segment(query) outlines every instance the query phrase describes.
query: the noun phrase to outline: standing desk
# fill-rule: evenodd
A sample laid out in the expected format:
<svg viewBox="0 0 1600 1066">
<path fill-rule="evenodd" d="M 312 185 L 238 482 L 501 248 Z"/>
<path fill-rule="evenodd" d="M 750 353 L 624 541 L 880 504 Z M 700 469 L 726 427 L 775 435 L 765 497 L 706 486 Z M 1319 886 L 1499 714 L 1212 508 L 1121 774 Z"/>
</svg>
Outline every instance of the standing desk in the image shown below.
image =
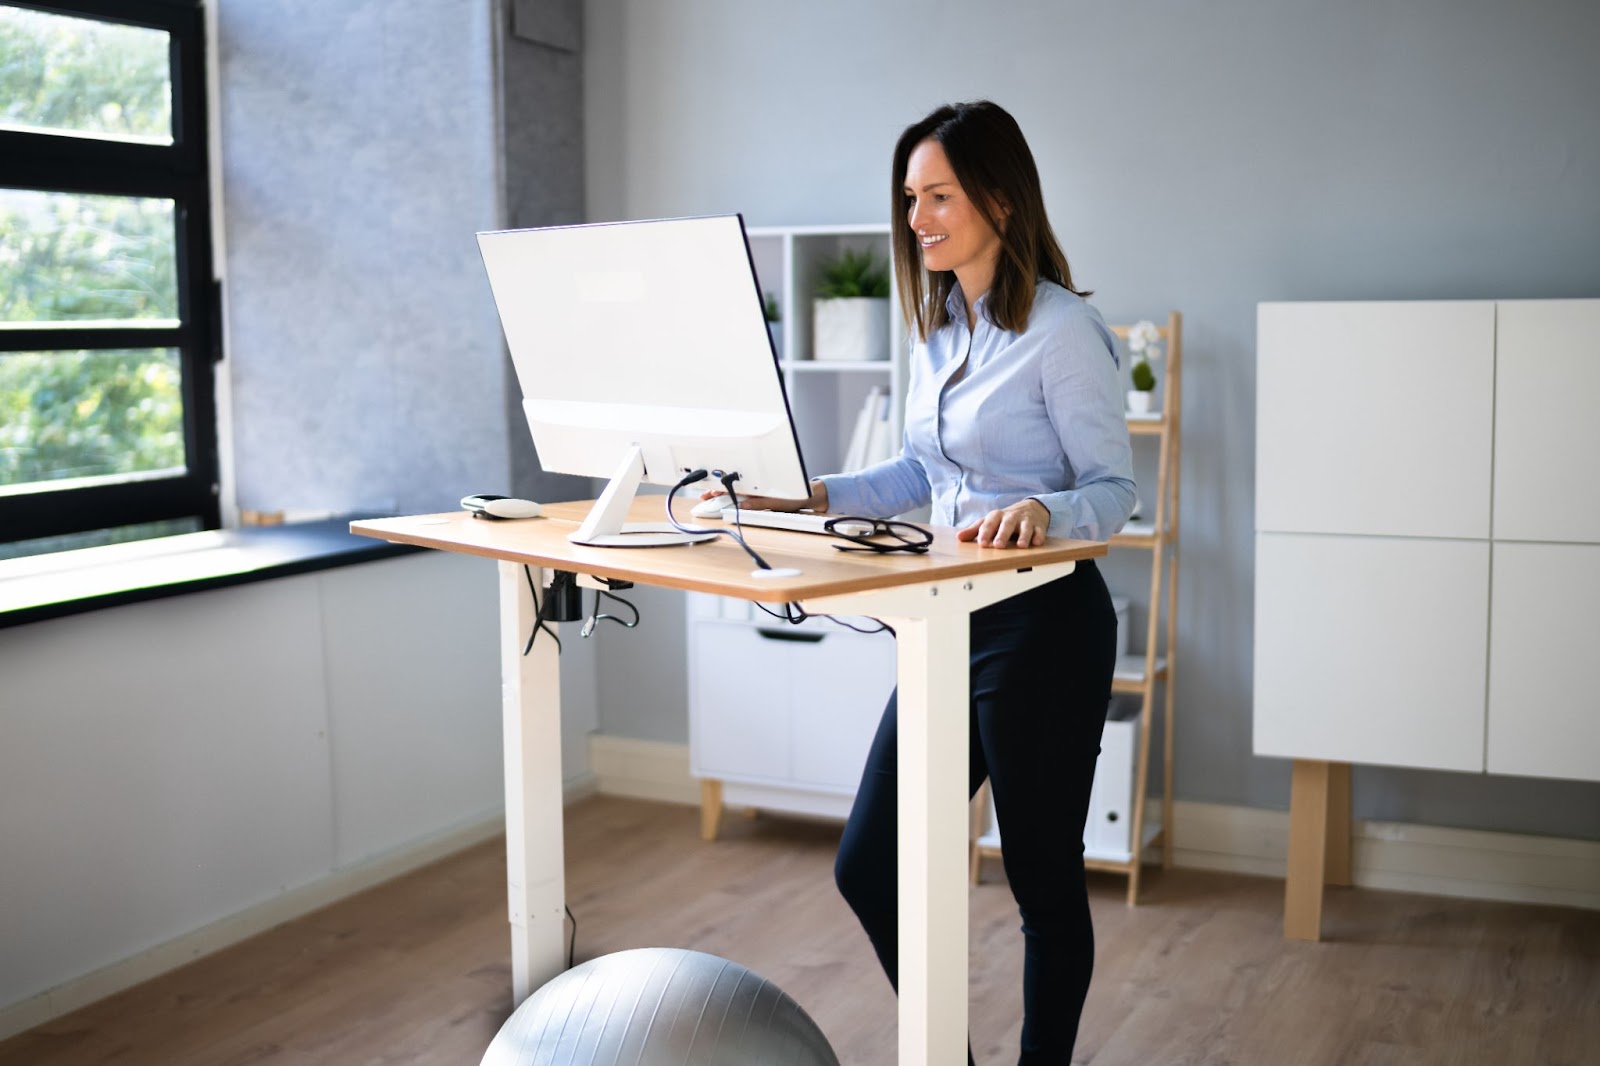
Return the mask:
<svg viewBox="0 0 1600 1066">
<path fill-rule="evenodd" d="M 545 568 L 775 604 L 798 602 L 811 614 L 863 615 L 882 619 L 896 629 L 899 697 L 899 1066 L 963 1066 L 966 1060 L 968 973 L 967 868 L 968 829 L 969 615 L 980 608 L 1071 573 L 1077 560 L 1106 555 L 1103 543 L 1054 539 L 1035 548 L 985 548 L 958 542 L 954 528 L 933 526 L 934 541 L 926 555 L 838 552 L 829 537 L 749 527 L 745 538 L 774 567 L 798 567 L 800 577 L 756 580 L 749 557 L 726 537 L 698 545 L 636 549 L 587 547 L 567 541 L 591 504 L 550 504 L 539 519 L 495 522 L 473 519 L 463 512 L 352 522 L 352 532 L 380 539 L 496 559 L 499 569 L 508 885 L 514 1003 L 520 1004 L 532 991 L 564 970 L 564 856 L 558 652 L 553 641 L 541 637 L 526 657 L 521 652 L 536 618 L 524 565 L 542 591 Z M 660 521 L 662 496 L 634 500 L 631 520 Z"/>
</svg>

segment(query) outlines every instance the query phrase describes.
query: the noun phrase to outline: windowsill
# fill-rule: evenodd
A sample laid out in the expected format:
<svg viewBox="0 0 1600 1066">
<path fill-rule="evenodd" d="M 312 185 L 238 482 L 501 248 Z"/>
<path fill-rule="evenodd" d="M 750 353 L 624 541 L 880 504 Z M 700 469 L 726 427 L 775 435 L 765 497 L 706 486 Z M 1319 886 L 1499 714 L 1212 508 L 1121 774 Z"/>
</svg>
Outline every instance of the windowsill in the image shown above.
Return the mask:
<svg viewBox="0 0 1600 1066">
<path fill-rule="evenodd" d="M 0 629 L 109 607 L 350 565 L 426 550 L 350 534 L 348 517 L 295 524 L 209 531 L 17 559 L 0 562 Z"/>
</svg>

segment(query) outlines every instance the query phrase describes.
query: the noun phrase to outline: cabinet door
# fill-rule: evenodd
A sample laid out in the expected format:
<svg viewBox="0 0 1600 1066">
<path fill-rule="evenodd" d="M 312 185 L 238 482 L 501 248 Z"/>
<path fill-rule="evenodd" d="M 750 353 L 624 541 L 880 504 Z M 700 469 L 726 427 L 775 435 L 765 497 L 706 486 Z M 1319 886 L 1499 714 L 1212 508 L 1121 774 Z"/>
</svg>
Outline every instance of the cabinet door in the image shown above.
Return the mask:
<svg viewBox="0 0 1600 1066">
<path fill-rule="evenodd" d="M 1257 535 L 1254 691 L 1254 752 L 1259 755 L 1479 772 L 1483 771 L 1489 592 L 1489 546 L 1487 542 L 1262 533 Z"/>
<path fill-rule="evenodd" d="M 791 725 L 794 777 L 797 783 L 853 794 L 859 783 L 868 749 L 896 678 L 895 642 L 886 634 L 875 636 L 839 631 L 827 633 L 821 642 L 793 648 L 794 678 Z"/>
<path fill-rule="evenodd" d="M 695 775 L 744 780 L 787 781 L 791 773 L 790 730 L 790 645 L 764 639 L 755 628 L 739 623 L 701 620 L 692 639 L 694 661 L 691 678 L 690 709 L 691 770 Z"/>
<path fill-rule="evenodd" d="M 1258 308 L 1256 528 L 1260 531 L 1488 538 L 1490 523 L 1491 434 L 1493 426 L 1494 304 L 1486 302 L 1260 304 Z"/>
<path fill-rule="evenodd" d="M 1600 696 L 1593 659 L 1600 640 L 1600 545 L 1494 544 L 1488 712 L 1488 771 L 1498 773 L 1600 781 Z"/>
<path fill-rule="evenodd" d="M 1497 305 L 1494 514 L 1493 535 L 1498 539 L 1600 543 L 1600 421 L 1594 405 L 1600 393 L 1600 300 L 1505 301 Z"/>
</svg>

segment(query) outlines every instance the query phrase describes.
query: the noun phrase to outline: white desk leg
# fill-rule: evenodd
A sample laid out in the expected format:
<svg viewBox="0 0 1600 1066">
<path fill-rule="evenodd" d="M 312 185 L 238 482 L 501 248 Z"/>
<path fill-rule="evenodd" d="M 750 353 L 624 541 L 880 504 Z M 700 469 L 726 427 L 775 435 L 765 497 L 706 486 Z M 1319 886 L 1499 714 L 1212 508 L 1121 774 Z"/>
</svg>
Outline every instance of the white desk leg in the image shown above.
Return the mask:
<svg viewBox="0 0 1600 1066">
<path fill-rule="evenodd" d="M 564 969 L 564 858 L 559 663 L 555 642 L 542 632 L 529 655 L 521 655 L 535 620 L 532 599 L 522 564 L 499 562 L 501 629 L 504 767 L 509 915 L 512 933 L 512 977 L 513 1007 Z M 533 580 L 543 590 L 543 571 L 533 567 Z"/>
<path fill-rule="evenodd" d="M 964 1066 L 966 1061 L 968 982 L 967 794 L 969 751 L 969 616 L 954 612 L 930 618 L 895 620 L 898 654 L 899 980 L 899 1066 Z"/>
</svg>

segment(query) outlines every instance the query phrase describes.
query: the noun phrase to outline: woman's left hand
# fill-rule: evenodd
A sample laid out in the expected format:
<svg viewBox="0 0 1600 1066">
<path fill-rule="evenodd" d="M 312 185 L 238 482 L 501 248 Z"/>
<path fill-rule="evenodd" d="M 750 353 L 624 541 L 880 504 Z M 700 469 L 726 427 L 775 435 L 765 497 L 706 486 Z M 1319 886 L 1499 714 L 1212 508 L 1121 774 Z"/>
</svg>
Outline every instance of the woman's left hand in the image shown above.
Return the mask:
<svg viewBox="0 0 1600 1066">
<path fill-rule="evenodd" d="M 1038 499 L 1029 498 L 1002 509 L 991 511 L 975 524 L 958 531 L 958 541 L 974 541 L 981 546 L 1000 547 L 1025 547 L 1043 545 L 1050 520 L 1049 510 Z"/>
</svg>

